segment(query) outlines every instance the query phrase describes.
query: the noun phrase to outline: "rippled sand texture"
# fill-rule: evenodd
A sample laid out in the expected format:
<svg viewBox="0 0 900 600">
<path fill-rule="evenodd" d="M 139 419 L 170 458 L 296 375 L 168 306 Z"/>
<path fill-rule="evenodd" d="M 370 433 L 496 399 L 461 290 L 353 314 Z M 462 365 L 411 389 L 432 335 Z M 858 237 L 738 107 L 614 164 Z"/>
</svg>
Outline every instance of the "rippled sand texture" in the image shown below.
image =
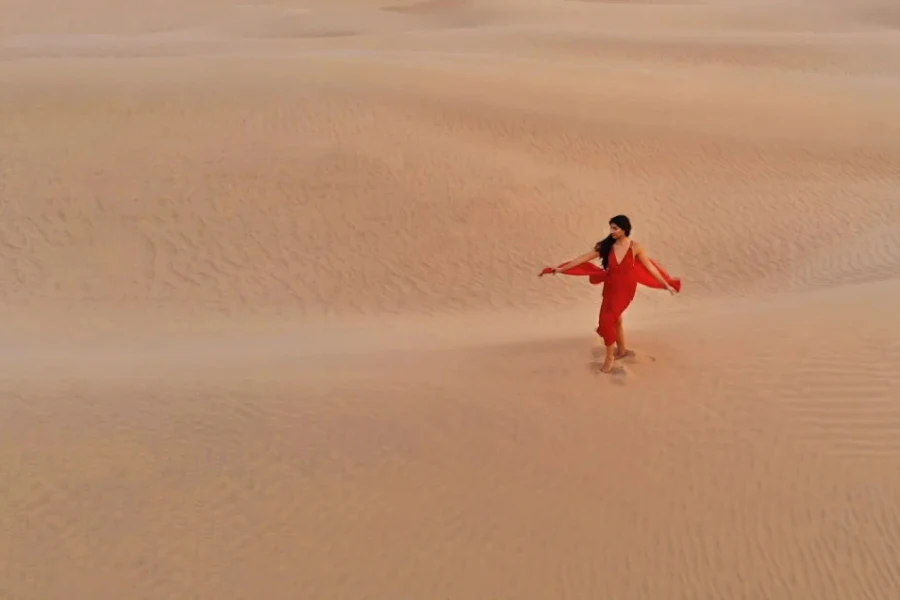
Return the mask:
<svg viewBox="0 0 900 600">
<path fill-rule="evenodd" d="M 0 540 L 0 596 L 3 600 L 210 599 L 322 600 L 775 599 L 900 599 L 900 9 L 889 0 L 635 2 L 544 0 L 173 2 L 0 0 Z M 635 354 L 612 375 L 598 374 L 590 356 L 600 291 L 579 278 L 536 278 L 540 269 L 590 249 L 619 211 L 633 217 L 635 238 L 685 283 L 680 298 L 643 288 L 625 320 Z"/>
</svg>

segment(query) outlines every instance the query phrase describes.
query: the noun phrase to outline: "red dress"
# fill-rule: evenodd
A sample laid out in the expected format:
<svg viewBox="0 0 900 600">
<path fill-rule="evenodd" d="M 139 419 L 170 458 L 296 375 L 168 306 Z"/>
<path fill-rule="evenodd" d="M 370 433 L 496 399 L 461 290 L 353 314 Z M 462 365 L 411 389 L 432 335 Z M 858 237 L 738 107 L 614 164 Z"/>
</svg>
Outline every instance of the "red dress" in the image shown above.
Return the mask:
<svg viewBox="0 0 900 600">
<path fill-rule="evenodd" d="M 603 298 L 599 314 L 597 332 L 604 340 L 606 347 L 615 344 L 617 336 L 616 331 L 616 323 L 635 297 L 638 283 L 637 271 L 636 266 L 637 262 L 633 252 L 633 243 L 629 247 L 621 263 L 617 261 L 614 247 L 610 250 L 607 270 L 602 293 Z"/>
<path fill-rule="evenodd" d="M 610 250 L 608 269 L 604 269 L 590 262 L 583 263 L 560 272 L 567 275 L 578 276 L 588 276 L 590 283 L 594 285 L 604 284 L 603 297 L 596 332 L 603 338 L 606 345 L 613 345 L 616 341 L 616 332 L 615 323 L 635 297 L 638 284 L 657 289 L 665 288 L 634 255 L 632 242 L 621 263 L 616 260 L 614 248 Z M 680 279 L 672 276 L 659 264 L 654 259 L 649 259 L 668 285 L 672 286 L 676 291 L 681 292 L 682 283 Z M 540 275 L 552 273 L 553 268 L 545 267 Z M 564 263 L 557 267 L 562 268 Z"/>
</svg>

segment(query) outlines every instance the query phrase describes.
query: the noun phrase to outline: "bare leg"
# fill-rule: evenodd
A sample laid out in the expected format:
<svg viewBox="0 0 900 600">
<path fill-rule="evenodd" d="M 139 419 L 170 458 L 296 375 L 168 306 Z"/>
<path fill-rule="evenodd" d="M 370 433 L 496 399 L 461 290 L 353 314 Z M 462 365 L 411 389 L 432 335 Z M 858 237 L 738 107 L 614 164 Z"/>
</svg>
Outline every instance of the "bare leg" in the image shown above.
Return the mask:
<svg viewBox="0 0 900 600">
<path fill-rule="evenodd" d="M 625 358 L 629 353 L 626 344 L 622 318 L 620 316 L 616 323 L 616 333 L 617 331 L 616 342 L 617 350 L 615 353 L 615 358 Z"/>
<path fill-rule="evenodd" d="M 612 369 L 615 360 L 615 356 L 614 345 L 606 346 L 606 353 L 604 362 L 600 370 L 605 373 L 609 373 Z"/>
</svg>

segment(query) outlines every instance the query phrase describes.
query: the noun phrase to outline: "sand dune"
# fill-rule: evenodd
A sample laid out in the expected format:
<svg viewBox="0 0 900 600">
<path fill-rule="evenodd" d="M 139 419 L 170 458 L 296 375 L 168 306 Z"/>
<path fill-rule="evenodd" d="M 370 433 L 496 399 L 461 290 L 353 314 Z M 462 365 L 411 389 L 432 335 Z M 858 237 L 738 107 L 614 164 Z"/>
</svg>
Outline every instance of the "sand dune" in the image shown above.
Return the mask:
<svg viewBox="0 0 900 600">
<path fill-rule="evenodd" d="M 4 317 L 0 367 L 0 599 L 139 598 L 407 598 L 886 599 L 900 596 L 900 476 L 900 201 L 900 37 L 895 6 L 887 0 L 646 2 L 536 0 L 191 2 L 0 2 L 0 304 Z M 598 373 L 590 350 L 601 291 L 576 277 L 537 278 L 541 268 L 584 252 L 605 234 L 607 218 L 622 211 L 633 217 L 636 238 L 685 283 L 680 298 L 642 288 L 625 321 L 635 354 L 610 375 Z"/>
</svg>

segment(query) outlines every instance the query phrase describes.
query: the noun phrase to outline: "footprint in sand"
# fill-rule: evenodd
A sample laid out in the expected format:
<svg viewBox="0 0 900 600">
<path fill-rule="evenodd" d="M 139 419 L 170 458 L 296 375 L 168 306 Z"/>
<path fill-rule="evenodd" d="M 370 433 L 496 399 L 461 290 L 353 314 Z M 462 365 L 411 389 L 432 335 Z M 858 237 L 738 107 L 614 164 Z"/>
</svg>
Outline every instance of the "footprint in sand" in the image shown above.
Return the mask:
<svg viewBox="0 0 900 600">
<path fill-rule="evenodd" d="M 603 360 L 591 360 L 588 365 L 589 370 L 595 374 L 600 375 L 609 375 L 614 376 L 617 378 L 631 377 L 632 373 L 628 368 L 620 364 L 614 364 L 614 365 L 610 372 L 606 373 L 602 372 Z"/>
<path fill-rule="evenodd" d="M 617 362 L 629 364 L 643 364 L 656 362 L 657 359 L 653 356 L 642 352 L 636 352 L 633 350 L 628 350 L 625 356 L 617 359 Z"/>
<path fill-rule="evenodd" d="M 602 362 L 590 362 L 589 369 L 593 375 L 606 377 L 613 385 L 624 386 L 634 379 L 634 373 L 629 369 L 623 366 L 615 365 L 610 372 L 605 373 L 601 370 L 602 366 Z"/>
<path fill-rule="evenodd" d="M 653 356 L 642 352 L 637 352 L 633 350 L 628 350 L 624 357 L 616 357 L 616 364 L 643 364 L 656 362 L 657 359 Z M 605 348 L 598 346 L 594 346 L 592 349 L 592 356 L 594 361 L 599 361 L 601 364 L 605 356 Z"/>
</svg>

